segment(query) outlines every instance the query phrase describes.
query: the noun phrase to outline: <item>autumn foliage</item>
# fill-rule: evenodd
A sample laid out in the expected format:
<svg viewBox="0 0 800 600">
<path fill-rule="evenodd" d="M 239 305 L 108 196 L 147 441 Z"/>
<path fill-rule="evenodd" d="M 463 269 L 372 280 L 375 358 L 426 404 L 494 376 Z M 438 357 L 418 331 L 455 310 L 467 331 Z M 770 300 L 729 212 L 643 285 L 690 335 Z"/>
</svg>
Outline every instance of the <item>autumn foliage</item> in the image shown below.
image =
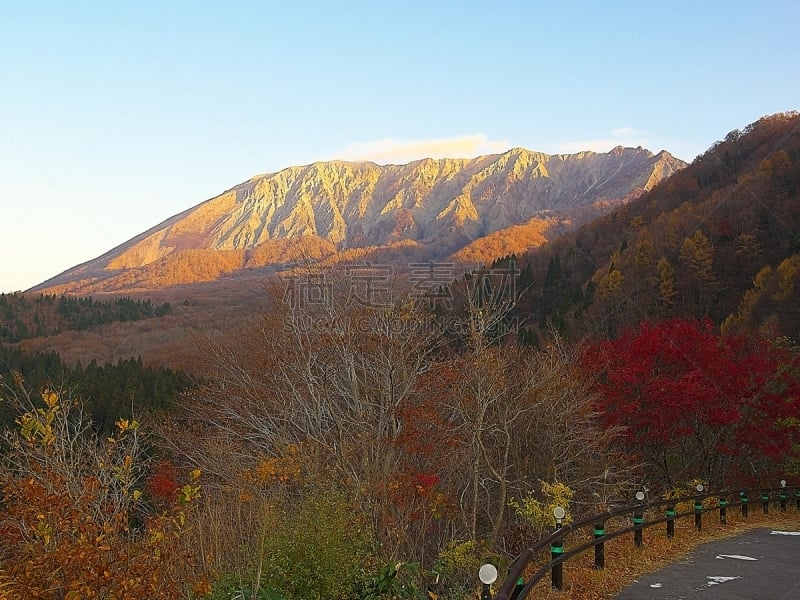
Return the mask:
<svg viewBox="0 0 800 600">
<path fill-rule="evenodd" d="M 301 261 L 286 280 L 260 288 L 258 301 L 233 282 L 192 289 L 193 296 L 166 321 L 140 323 L 138 330 L 178 351 L 188 317 L 208 321 L 208 330 L 266 300 L 270 310 L 235 330 L 201 340 L 202 377 L 177 400 L 187 382 L 162 371 L 145 376 L 141 360 L 74 368 L 75 379 L 57 357 L 43 354 L 30 359 L 15 349 L 4 349 L 8 380 L 15 368 L 30 370 L 29 388 L 0 386 L 0 420 L 13 425 L 0 452 L 0 598 L 184 598 L 300 600 L 459 600 L 475 596 L 477 566 L 488 560 L 501 566 L 553 527 L 553 507 L 565 508 L 568 522 L 627 503 L 633 490 L 667 491 L 700 479 L 714 491 L 733 485 L 763 487 L 785 478 L 795 487 L 800 468 L 800 361 L 796 339 L 800 317 L 800 211 L 800 115 L 770 118 L 729 136 L 690 166 L 604 218 L 525 257 L 505 256 L 451 284 L 455 266 L 442 262 L 446 276 L 421 282 L 415 269 L 393 282 L 378 265 L 418 262 L 430 249 L 414 240 L 399 240 L 380 248 L 350 247 L 335 256 L 352 265 L 337 271 L 312 267 L 303 260 L 324 261 L 335 248 L 322 239 L 269 240 L 250 251 L 182 251 L 141 266 L 132 254 L 115 265 L 125 271 L 96 284 L 100 289 L 214 280 L 248 268 L 253 276 L 266 264 Z M 7 341 L 53 330 L 73 313 L 100 310 L 94 301 L 14 296 L 5 308 L 24 311 L 6 334 Z M 464 248 L 454 259 L 490 257 L 525 250 L 561 226 L 554 219 L 512 227 Z M 157 434 L 145 442 L 143 425 L 127 417 L 135 399 L 137 409 L 160 409 Z M 85 404 L 46 388 L 59 377 L 84 397 Z M 128 352 L 128 330 L 119 327 L 103 343 Z M 72 357 L 92 357 L 83 342 L 71 347 Z"/>
<path fill-rule="evenodd" d="M 519 258 L 522 268 L 531 268 L 534 284 L 522 296 L 517 314 L 530 319 L 539 338 L 545 337 L 551 324 L 575 341 L 587 336 L 617 337 L 627 327 L 636 327 L 641 319 L 710 318 L 718 325 L 733 315 L 729 328 L 739 333 L 751 333 L 768 325 L 779 335 L 797 337 L 799 318 L 800 271 L 796 268 L 800 243 L 800 114 L 793 112 L 765 117 L 741 130 L 734 130 L 685 168 L 656 185 L 642 197 Z"/>
<path fill-rule="evenodd" d="M 156 464 L 151 474 L 147 479 L 147 489 L 152 497 L 160 501 L 170 503 L 175 501 L 179 488 L 177 468 L 169 461 L 163 460 Z"/>
<path fill-rule="evenodd" d="M 145 471 L 141 427 L 137 421 L 119 420 L 115 434 L 104 439 L 93 435 L 79 404 L 49 391 L 42 394 L 40 403 L 23 394 L 11 398 L 24 411 L 17 421 L 18 429 L 7 435 L 9 450 L 0 470 L 3 511 L 0 515 L 0 568 L 8 578 L 8 589 L 19 598 L 74 600 L 88 598 L 136 599 L 143 598 L 181 598 L 191 591 L 202 593 L 208 585 L 193 575 L 194 555 L 180 542 L 187 529 L 192 504 L 199 494 L 198 473 L 191 474 L 188 482 L 178 490 L 172 501 L 161 511 L 147 510 L 147 497 L 140 488 Z"/>
<path fill-rule="evenodd" d="M 598 406 L 607 425 L 622 425 L 629 449 L 649 467 L 654 478 L 669 486 L 698 477 L 717 486 L 782 471 L 793 454 L 800 437 L 796 416 L 800 407 L 800 382 L 798 378 L 797 357 L 787 350 L 764 343 L 749 343 L 743 337 L 725 337 L 715 334 L 711 322 L 673 319 L 655 323 L 645 322 L 614 340 L 597 344 L 586 352 L 585 366 L 597 375 Z"/>
</svg>

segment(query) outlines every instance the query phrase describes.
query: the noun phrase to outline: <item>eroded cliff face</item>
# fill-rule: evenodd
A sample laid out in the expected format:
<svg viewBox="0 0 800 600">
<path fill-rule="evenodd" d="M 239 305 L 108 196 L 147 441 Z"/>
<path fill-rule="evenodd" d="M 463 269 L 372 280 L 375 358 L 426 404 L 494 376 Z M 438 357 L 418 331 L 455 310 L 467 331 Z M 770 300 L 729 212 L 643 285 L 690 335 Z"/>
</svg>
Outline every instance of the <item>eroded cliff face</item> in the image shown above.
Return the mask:
<svg viewBox="0 0 800 600">
<path fill-rule="evenodd" d="M 539 245 L 553 225 L 568 226 L 583 211 L 607 210 L 648 190 L 686 164 L 664 151 L 656 155 L 642 148 L 617 148 L 606 154 L 588 152 L 566 155 L 549 155 L 517 148 L 503 154 L 467 159 L 425 159 L 402 165 L 378 165 L 373 163 L 333 161 L 288 168 L 275 173 L 257 176 L 172 218 L 94 260 L 64 273 L 39 287 L 67 289 L 81 279 L 81 288 L 123 289 L 133 281 L 146 285 L 148 269 L 163 272 L 167 265 L 176 284 L 217 277 L 213 269 L 192 268 L 191 260 L 209 261 L 209 252 L 221 252 L 226 256 L 221 272 L 272 265 L 291 256 L 294 244 L 318 259 L 337 255 L 352 256 L 355 249 L 418 245 L 420 258 L 465 257 L 481 259 L 497 245 L 479 241 L 501 239 L 505 230 L 514 235 L 514 251 L 524 250 L 526 232 L 532 233 L 529 246 Z M 157 277 L 151 285 L 165 284 Z M 180 256 L 180 268 L 172 268 Z"/>
</svg>

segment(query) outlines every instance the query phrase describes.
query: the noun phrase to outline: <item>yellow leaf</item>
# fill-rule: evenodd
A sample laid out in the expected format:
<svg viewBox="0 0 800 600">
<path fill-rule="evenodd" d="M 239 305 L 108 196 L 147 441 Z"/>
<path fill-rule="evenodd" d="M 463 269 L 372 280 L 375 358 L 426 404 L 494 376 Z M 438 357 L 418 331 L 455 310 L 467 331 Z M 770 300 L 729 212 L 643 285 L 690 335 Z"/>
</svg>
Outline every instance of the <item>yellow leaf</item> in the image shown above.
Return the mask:
<svg viewBox="0 0 800 600">
<path fill-rule="evenodd" d="M 55 392 L 50 391 L 42 393 L 43 400 L 48 407 L 52 409 L 58 404 L 58 396 Z"/>
</svg>

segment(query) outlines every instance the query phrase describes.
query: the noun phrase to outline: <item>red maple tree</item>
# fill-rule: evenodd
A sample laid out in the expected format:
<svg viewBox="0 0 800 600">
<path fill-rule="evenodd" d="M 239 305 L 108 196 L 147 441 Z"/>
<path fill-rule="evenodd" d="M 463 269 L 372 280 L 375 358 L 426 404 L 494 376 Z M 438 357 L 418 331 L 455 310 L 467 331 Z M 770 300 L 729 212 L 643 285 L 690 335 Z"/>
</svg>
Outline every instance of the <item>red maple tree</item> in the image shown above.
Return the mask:
<svg viewBox="0 0 800 600">
<path fill-rule="evenodd" d="M 762 341 L 755 342 L 742 337 L 725 337 L 715 334 L 710 320 L 692 321 L 677 318 L 656 323 L 643 323 L 614 340 L 599 343 L 588 348 L 585 357 L 585 365 L 597 375 L 598 407 L 607 425 L 623 426 L 629 450 L 639 458 L 649 470 L 649 477 L 670 488 L 696 477 L 717 486 L 754 479 L 764 480 L 783 471 L 796 452 L 800 429 L 796 418 L 800 407 L 800 373 L 797 356 L 790 351 Z"/>
</svg>

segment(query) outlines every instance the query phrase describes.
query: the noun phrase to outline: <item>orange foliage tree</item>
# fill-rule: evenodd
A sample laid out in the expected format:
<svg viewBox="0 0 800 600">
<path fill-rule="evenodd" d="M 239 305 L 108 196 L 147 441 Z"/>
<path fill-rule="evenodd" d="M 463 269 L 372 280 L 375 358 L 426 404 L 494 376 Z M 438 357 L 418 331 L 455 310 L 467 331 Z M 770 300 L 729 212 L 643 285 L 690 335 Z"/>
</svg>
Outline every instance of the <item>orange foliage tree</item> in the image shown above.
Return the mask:
<svg viewBox="0 0 800 600">
<path fill-rule="evenodd" d="M 79 402 L 45 390 L 38 402 L 20 386 L 19 391 L 6 388 L 5 399 L 20 413 L 17 429 L 6 434 L 8 450 L 0 467 L 0 490 L 3 500 L 3 511 L 0 515 L 0 571 L 8 577 L 7 588 L 20 597 L 42 599 L 115 598 L 183 598 L 189 592 L 202 593 L 208 589 L 204 581 L 193 581 L 193 556 L 181 543 L 193 501 L 199 496 L 198 471 L 190 474 L 188 482 L 179 489 L 173 502 L 159 513 L 147 509 L 147 497 L 140 488 L 147 464 L 142 451 L 143 438 L 139 422 L 120 419 L 115 434 L 103 439 L 94 434 Z"/>
</svg>

